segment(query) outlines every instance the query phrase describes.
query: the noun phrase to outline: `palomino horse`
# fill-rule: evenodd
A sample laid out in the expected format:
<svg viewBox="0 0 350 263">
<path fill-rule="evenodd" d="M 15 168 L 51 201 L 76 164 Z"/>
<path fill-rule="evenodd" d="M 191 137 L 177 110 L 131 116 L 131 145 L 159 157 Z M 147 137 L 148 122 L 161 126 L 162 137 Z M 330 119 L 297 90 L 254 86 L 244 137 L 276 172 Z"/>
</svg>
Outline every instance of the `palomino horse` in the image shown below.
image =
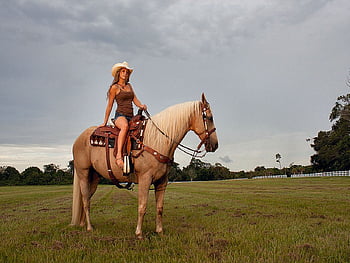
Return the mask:
<svg viewBox="0 0 350 263">
<path fill-rule="evenodd" d="M 213 120 L 211 109 L 203 93 L 202 100 L 184 103 L 172 106 L 152 117 L 145 128 L 143 144 L 168 157 L 172 160 L 176 149 L 188 131 L 192 130 L 198 135 L 201 140 L 200 145 L 204 144 L 206 152 L 214 152 L 218 147 L 218 141 Z M 91 127 L 84 131 L 76 140 L 73 146 L 74 168 L 74 172 L 72 218 L 71 225 L 77 225 L 84 226 L 86 222 L 88 232 L 92 230 L 92 226 L 90 220 L 90 200 L 96 190 L 98 182 L 99 174 L 109 180 L 109 175 L 107 169 L 106 156 L 104 147 L 94 147 L 90 145 L 90 136 L 96 127 Z M 124 176 L 121 169 L 115 164 L 113 154 L 111 154 L 112 171 L 119 182 L 127 182 L 132 178 L 133 183 L 138 183 L 138 217 L 135 235 L 142 240 L 142 226 L 147 204 L 150 185 L 154 184 L 157 214 L 156 217 L 156 232 L 160 234 L 163 230 L 162 221 L 164 194 L 168 182 L 167 173 L 170 168 L 168 164 L 159 162 L 151 153 L 144 151 L 136 158 L 134 158 L 134 170 L 135 176 L 129 178 Z"/>
</svg>

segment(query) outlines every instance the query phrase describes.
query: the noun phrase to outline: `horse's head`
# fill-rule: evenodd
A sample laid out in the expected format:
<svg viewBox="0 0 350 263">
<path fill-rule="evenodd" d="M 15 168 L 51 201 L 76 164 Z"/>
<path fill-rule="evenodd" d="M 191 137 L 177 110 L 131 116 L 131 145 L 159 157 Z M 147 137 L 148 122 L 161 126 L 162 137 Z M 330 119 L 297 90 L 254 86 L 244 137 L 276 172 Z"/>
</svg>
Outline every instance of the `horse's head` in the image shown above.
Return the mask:
<svg viewBox="0 0 350 263">
<path fill-rule="evenodd" d="M 200 147 L 203 143 L 205 146 L 205 150 L 208 152 L 214 152 L 218 147 L 218 139 L 216 134 L 216 130 L 213 119 L 213 115 L 210 106 L 205 97 L 204 92 L 202 95 L 200 114 L 196 114 L 191 126 L 191 130 L 192 130 L 198 135 L 201 140 Z"/>
</svg>

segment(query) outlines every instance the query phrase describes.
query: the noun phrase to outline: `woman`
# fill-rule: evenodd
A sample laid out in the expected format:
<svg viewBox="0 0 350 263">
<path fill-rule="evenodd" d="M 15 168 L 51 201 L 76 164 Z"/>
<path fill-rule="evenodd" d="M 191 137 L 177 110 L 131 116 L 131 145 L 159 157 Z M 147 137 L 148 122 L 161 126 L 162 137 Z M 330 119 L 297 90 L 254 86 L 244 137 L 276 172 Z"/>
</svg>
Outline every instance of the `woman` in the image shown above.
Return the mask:
<svg viewBox="0 0 350 263">
<path fill-rule="evenodd" d="M 117 107 L 113 121 L 116 127 L 120 129 L 118 140 L 117 152 L 116 159 L 116 163 L 122 170 L 124 164 L 123 159 L 122 150 L 129 127 L 128 122 L 133 116 L 133 107 L 132 102 L 141 109 L 146 110 L 147 106 L 141 103 L 135 94 L 132 87 L 129 83 L 129 78 L 134 69 L 130 68 L 127 62 L 123 62 L 115 64 L 112 68 L 112 75 L 114 79 L 108 91 L 107 95 L 108 103 L 106 108 L 104 122 L 101 126 L 106 126 L 115 100 L 117 103 Z"/>
</svg>

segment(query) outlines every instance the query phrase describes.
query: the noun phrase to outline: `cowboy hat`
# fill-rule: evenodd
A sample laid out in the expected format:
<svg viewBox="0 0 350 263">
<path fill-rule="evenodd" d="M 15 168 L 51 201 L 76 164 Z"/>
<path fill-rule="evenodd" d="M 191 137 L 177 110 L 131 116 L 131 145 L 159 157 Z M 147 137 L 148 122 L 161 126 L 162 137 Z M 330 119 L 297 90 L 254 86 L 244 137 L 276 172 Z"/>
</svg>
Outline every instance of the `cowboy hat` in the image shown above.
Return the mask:
<svg viewBox="0 0 350 263">
<path fill-rule="evenodd" d="M 134 71 L 133 70 L 128 64 L 125 60 L 124 62 L 120 63 L 115 63 L 117 64 L 113 65 L 111 72 L 113 77 L 115 77 L 116 73 L 122 68 L 125 68 L 129 70 L 130 74 Z"/>
</svg>

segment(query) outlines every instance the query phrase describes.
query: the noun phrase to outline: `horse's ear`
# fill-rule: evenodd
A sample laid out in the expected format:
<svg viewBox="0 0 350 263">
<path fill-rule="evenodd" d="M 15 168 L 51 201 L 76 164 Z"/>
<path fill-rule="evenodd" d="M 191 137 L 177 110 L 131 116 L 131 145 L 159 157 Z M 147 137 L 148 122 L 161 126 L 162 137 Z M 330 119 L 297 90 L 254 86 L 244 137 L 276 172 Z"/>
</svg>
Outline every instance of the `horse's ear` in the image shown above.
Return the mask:
<svg viewBox="0 0 350 263">
<path fill-rule="evenodd" d="M 208 103 L 204 94 L 203 92 L 202 95 L 202 103 L 205 105 L 209 104 Z"/>
</svg>

